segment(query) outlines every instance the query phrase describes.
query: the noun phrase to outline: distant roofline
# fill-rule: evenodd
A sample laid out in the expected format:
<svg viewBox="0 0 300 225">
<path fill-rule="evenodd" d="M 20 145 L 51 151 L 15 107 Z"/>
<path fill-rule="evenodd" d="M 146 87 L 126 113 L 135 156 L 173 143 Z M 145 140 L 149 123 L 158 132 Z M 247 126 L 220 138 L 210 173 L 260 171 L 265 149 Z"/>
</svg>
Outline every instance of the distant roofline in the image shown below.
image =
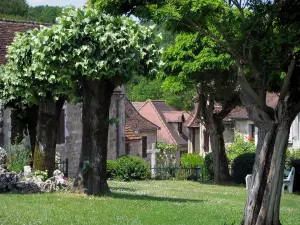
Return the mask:
<svg viewBox="0 0 300 225">
<path fill-rule="evenodd" d="M 0 18 L 0 23 L 1 21 L 5 22 L 14 23 L 18 23 L 32 25 L 40 25 L 51 26 L 54 24 L 39 22 L 32 21 L 20 20 L 15 20 L 3 18 Z"/>
</svg>

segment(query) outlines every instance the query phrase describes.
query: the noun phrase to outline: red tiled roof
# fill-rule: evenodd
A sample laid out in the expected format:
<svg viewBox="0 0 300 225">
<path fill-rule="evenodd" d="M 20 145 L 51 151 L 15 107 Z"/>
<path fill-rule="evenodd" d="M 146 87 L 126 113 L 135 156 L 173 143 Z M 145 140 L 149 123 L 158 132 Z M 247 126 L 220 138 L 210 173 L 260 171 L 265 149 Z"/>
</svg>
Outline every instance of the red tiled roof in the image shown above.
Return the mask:
<svg viewBox="0 0 300 225">
<path fill-rule="evenodd" d="M 141 137 L 135 134 L 133 130 L 126 124 L 125 127 L 125 131 L 126 141 L 134 141 L 141 140 Z"/>
<path fill-rule="evenodd" d="M 143 117 L 134 107 L 132 103 L 129 101 L 127 97 L 126 96 L 125 102 L 125 106 L 126 122 L 129 127 L 134 130 L 144 131 L 148 131 L 159 130 L 160 128 L 148 120 Z"/>
<path fill-rule="evenodd" d="M 6 62 L 7 47 L 12 43 L 16 32 L 25 32 L 25 31 L 34 29 L 40 27 L 41 23 L 32 22 L 24 21 L 16 21 L 12 20 L 0 19 L 0 64 L 5 64 Z"/>
<path fill-rule="evenodd" d="M 135 109 L 138 110 L 146 103 L 144 102 L 131 102 Z"/>
<path fill-rule="evenodd" d="M 198 112 L 199 108 L 198 109 L 198 104 L 196 103 L 194 107 L 194 109 L 186 121 L 185 120 L 184 126 L 189 127 L 199 127 L 199 125 L 200 123 L 198 118 L 197 117 Z"/>
<path fill-rule="evenodd" d="M 184 122 L 184 116 L 182 111 L 164 111 L 162 112 L 167 122 Z"/>
<path fill-rule="evenodd" d="M 241 107 L 236 107 L 228 116 L 226 119 L 248 119 L 248 114 L 245 108 Z M 266 98 L 266 104 L 270 107 L 274 109 L 277 106 L 279 95 L 275 93 L 267 93 Z"/>
<path fill-rule="evenodd" d="M 164 137 L 165 140 L 169 140 L 165 143 L 174 144 L 186 147 L 187 145 L 187 138 L 185 134 L 179 134 L 173 127 L 171 123 L 167 122 L 167 120 L 165 116 L 167 112 L 173 113 L 173 115 L 176 110 L 172 107 L 166 104 L 167 103 L 163 100 L 149 100 L 140 108 L 139 112 L 143 112 L 143 113 L 147 114 L 147 119 L 154 122 L 154 120 L 157 125 L 159 124 L 162 126 L 160 132 L 159 130 L 158 137 L 160 138 Z M 144 108 L 147 108 L 149 105 L 151 109 L 153 109 L 152 113 L 144 111 Z M 177 111 L 181 113 L 181 116 L 183 116 L 183 112 Z"/>
</svg>

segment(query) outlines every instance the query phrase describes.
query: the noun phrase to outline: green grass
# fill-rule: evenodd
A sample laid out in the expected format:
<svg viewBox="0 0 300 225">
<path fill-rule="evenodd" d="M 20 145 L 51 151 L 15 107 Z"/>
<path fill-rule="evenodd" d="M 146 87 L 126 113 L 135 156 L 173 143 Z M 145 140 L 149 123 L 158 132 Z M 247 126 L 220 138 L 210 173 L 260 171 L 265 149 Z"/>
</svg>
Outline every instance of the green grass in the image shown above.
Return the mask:
<svg viewBox="0 0 300 225">
<path fill-rule="evenodd" d="M 28 195 L 0 194 L 0 224 L 101 224 L 128 224 L 132 225 L 137 224 L 155 225 L 162 224 L 182 225 L 205 224 L 211 225 L 218 224 L 239 224 L 243 214 L 243 209 L 247 192 L 244 187 L 232 186 L 218 186 L 185 181 L 153 181 L 133 182 L 127 183 L 114 181 L 109 183 L 113 194 L 112 197 L 101 198 L 95 197 L 87 197 L 78 194 L 62 193 Z M 295 225 L 300 224 L 300 195 L 285 193 L 282 198 L 281 215 L 282 224 L 286 225 L 288 224 Z"/>
</svg>

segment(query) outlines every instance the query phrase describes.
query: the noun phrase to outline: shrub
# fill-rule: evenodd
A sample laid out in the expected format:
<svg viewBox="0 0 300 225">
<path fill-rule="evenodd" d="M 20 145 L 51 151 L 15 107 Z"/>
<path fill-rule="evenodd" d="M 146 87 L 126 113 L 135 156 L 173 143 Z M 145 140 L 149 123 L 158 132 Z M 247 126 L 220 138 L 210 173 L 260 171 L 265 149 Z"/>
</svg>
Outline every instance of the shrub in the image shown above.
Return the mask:
<svg viewBox="0 0 300 225">
<path fill-rule="evenodd" d="M 252 174 L 252 171 L 255 160 L 255 153 L 247 152 L 249 153 L 245 153 L 238 156 L 233 160 L 231 169 L 232 173 L 232 177 L 235 183 L 240 184 L 242 183 L 245 184 L 245 178 L 247 174 Z"/>
<path fill-rule="evenodd" d="M 115 171 L 117 163 L 115 160 L 107 160 L 107 177 L 109 178 L 113 178 L 113 176 L 115 173 Z"/>
<path fill-rule="evenodd" d="M 251 137 L 248 138 L 249 141 L 245 141 L 243 135 L 241 134 L 235 134 L 235 139 L 233 143 L 229 146 L 226 152 L 229 160 L 231 162 L 238 156 L 248 152 L 255 152 L 256 150 L 256 149 L 253 138 Z"/>
<path fill-rule="evenodd" d="M 34 158 L 33 163 L 34 169 L 38 170 L 43 171 L 45 170 L 44 159 L 44 153 L 42 153 L 39 149 L 38 145 L 36 145 L 35 148 L 34 154 Z"/>
<path fill-rule="evenodd" d="M 291 169 L 293 167 L 295 168 L 295 172 L 294 183 L 293 190 L 296 191 L 300 192 L 300 158 L 291 158 L 287 161 L 287 165 L 288 169 Z"/>
<path fill-rule="evenodd" d="M 112 172 L 112 176 L 116 178 L 118 180 L 128 181 L 135 180 L 142 180 L 148 177 L 150 173 L 150 171 L 146 161 L 141 158 L 134 156 L 124 156 L 117 159 L 116 162 L 115 168 Z"/>
<path fill-rule="evenodd" d="M 201 156 L 197 153 L 192 153 L 188 154 L 182 154 L 180 161 L 181 161 L 181 166 L 183 167 L 187 167 L 194 168 L 198 166 L 203 165 L 204 161 L 203 157 Z"/>
<path fill-rule="evenodd" d="M 287 159 L 300 159 L 300 149 L 294 149 L 291 148 L 287 149 L 287 151 L 286 156 L 287 154 Z"/>
<path fill-rule="evenodd" d="M 46 181 L 48 177 L 48 171 L 47 170 L 45 171 L 40 171 L 38 170 L 33 173 L 33 177 L 39 178 L 43 181 Z"/>
<path fill-rule="evenodd" d="M 204 162 L 203 171 L 202 171 L 204 179 L 209 180 L 213 180 L 214 178 L 213 161 L 213 156 L 211 152 L 209 153 L 205 156 Z"/>
<path fill-rule="evenodd" d="M 14 144 L 16 145 L 11 145 L 8 153 L 7 160 L 7 168 L 11 171 L 17 172 L 18 173 L 22 171 L 24 167 L 25 166 L 29 165 L 30 160 L 31 156 L 31 152 L 29 148 L 28 150 L 23 144 Z"/>
</svg>

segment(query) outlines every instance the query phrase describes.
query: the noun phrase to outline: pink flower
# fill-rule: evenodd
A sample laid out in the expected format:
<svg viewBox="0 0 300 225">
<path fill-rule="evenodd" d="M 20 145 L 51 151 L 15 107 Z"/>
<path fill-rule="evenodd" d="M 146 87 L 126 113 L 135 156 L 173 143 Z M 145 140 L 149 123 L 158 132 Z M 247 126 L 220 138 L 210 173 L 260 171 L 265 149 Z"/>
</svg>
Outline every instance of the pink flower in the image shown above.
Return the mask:
<svg viewBox="0 0 300 225">
<path fill-rule="evenodd" d="M 66 176 L 65 178 L 64 176 L 64 180 L 67 180 Z"/>
</svg>

